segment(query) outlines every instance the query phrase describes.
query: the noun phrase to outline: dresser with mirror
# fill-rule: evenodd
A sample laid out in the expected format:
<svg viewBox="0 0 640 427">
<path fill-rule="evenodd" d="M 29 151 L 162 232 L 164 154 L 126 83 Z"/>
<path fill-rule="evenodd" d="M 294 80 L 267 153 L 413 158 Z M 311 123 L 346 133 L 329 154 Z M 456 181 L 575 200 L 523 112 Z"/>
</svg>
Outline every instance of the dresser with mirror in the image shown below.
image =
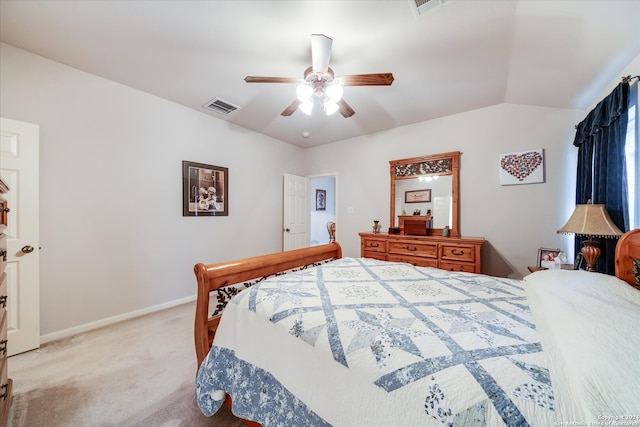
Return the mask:
<svg viewBox="0 0 640 427">
<path fill-rule="evenodd" d="M 361 232 L 361 256 L 390 261 L 406 262 L 417 266 L 434 267 L 452 271 L 481 272 L 481 248 L 485 239 L 478 237 L 461 237 L 459 225 L 459 170 L 460 152 L 451 152 L 390 161 L 390 206 L 389 231 L 385 233 Z"/>
</svg>

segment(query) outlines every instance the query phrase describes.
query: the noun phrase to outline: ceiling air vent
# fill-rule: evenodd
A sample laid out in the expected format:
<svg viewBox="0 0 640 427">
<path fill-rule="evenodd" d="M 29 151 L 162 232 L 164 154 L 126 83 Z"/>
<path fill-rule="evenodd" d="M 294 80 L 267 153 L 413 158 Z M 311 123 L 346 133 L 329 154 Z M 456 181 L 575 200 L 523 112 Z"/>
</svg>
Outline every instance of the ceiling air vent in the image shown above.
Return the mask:
<svg viewBox="0 0 640 427">
<path fill-rule="evenodd" d="M 204 105 L 205 108 L 212 110 L 216 112 L 221 113 L 226 115 L 240 108 L 240 107 L 232 104 L 220 98 L 216 97 Z"/>
<path fill-rule="evenodd" d="M 408 0 L 411 2 L 412 6 L 417 15 L 421 15 L 431 10 L 444 5 L 447 0 Z"/>
</svg>

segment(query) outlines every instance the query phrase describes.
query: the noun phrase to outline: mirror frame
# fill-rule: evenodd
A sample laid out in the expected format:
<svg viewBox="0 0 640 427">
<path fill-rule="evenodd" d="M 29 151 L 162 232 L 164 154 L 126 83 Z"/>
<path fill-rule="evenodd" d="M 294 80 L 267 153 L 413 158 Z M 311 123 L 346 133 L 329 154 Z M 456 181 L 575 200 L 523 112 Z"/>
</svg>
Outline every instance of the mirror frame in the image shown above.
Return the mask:
<svg viewBox="0 0 640 427">
<path fill-rule="evenodd" d="M 450 236 L 459 237 L 459 163 L 461 152 L 455 151 L 452 152 L 409 158 L 390 161 L 390 227 L 394 227 L 396 218 L 395 211 L 395 186 L 396 180 L 409 179 L 421 176 L 446 175 L 452 175 L 452 223 L 450 226 Z M 431 229 L 429 235 L 436 236 L 441 235 L 442 229 Z"/>
</svg>

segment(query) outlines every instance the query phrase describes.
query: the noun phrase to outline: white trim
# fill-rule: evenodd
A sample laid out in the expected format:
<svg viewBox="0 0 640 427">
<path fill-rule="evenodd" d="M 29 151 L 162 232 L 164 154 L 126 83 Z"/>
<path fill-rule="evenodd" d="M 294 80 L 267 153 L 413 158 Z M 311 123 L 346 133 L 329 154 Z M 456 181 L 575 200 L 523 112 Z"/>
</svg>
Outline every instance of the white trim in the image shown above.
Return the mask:
<svg viewBox="0 0 640 427">
<path fill-rule="evenodd" d="M 133 319 L 138 317 L 181 305 L 196 300 L 196 295 L 191 296 L 161 304 L 130 312 L 104 319 L 88 323 L 78 326 L 44 335 L 41 335 L 40 339 L 42 344 L 68 337 L 118 323 L 127 320 Z"/>
</svg>

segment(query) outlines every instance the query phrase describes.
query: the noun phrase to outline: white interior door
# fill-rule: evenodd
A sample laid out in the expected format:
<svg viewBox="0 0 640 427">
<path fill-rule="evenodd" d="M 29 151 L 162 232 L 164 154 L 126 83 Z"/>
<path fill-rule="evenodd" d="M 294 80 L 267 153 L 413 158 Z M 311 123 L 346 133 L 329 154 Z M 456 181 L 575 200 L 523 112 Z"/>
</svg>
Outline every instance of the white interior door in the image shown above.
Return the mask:
<svg viewBox="0 0 640 427">
<path fill-rule="evenodd" d="M 283 195 L 284 202 L 283 211 L 283 250 L 289 250 L 308 247 L 310 242 L 309 205 L 309 179 L 307 178 L 288 174 L 284 174 Z"/>
<path fill-rule="evenodd" d="M 7 308 L 8 352 L 9 356 L 40 347 L 39 288 L 39 125 L 0 118 L 0 174 L 9 187 L 6 197 L 10 211 L 8 215 L 8 225 L 5 231 L 7 239 Z"/>
</svg>

